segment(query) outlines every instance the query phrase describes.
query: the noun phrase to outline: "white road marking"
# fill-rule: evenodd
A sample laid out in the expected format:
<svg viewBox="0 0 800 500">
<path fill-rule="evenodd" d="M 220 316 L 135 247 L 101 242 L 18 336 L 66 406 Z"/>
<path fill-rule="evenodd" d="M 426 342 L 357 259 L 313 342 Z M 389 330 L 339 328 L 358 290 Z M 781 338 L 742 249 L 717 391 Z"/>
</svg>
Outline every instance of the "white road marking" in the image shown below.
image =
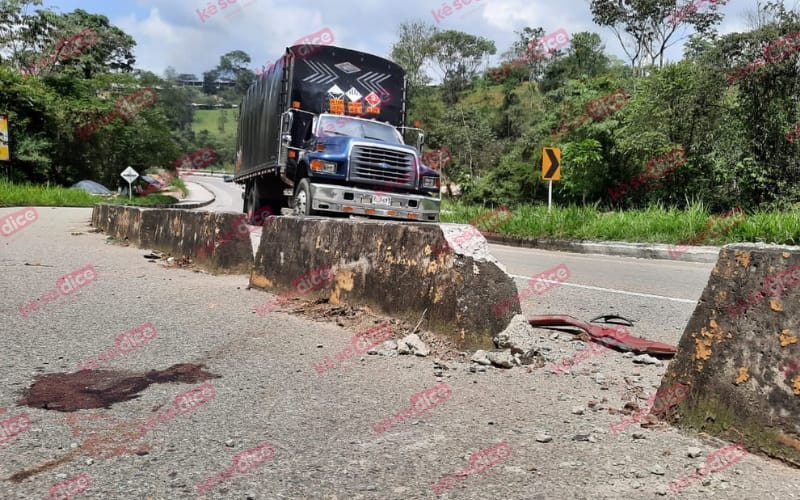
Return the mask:
<svg viewBox="0 0 800 500">
<path fill-rule="evenodd" d="M 549 283 L 559 284 L 563 286 L 569 286 L 578 288 L 615 293 L 628 295 L 666 300 L 677 302 L 695 304 L 696 300 L 677 298 L 643 293 L 626 291 L 588 285 L 584 285 L 572 283 L 542 279 L 540 280 Z M 527 281 L 530 279 L 530 276 L 523 276 L 511 274 L 510 276 Z"/>
</svg>

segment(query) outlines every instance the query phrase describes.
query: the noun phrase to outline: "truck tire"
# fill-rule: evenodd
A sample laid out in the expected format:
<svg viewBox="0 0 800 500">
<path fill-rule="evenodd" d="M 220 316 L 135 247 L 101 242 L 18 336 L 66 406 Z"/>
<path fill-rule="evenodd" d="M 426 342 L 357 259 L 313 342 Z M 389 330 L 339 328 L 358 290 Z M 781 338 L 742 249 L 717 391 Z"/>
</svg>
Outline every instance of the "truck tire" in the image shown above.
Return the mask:
<svg viewBox="0 0 800 500">
<path fill-rule="evenodd" d="M 245 192 L 244 211 L 247 216 L 247 222 L 252 225 L 261 225 L 257 219 L 259 214 L 262 212 L 262 208 L 265 204 L 261 192 L 260 184 L 257 178 L 247 183 Z"/>
<path fill-rule="evenodd" d="M 308 216 L 315 215 L 316 212 L 312 209 L 313 200 L 311 195 L 310 184 L 307 178 L 303 178 L 296 187 L 295 196 L 295 215 Z"/>
</svg>

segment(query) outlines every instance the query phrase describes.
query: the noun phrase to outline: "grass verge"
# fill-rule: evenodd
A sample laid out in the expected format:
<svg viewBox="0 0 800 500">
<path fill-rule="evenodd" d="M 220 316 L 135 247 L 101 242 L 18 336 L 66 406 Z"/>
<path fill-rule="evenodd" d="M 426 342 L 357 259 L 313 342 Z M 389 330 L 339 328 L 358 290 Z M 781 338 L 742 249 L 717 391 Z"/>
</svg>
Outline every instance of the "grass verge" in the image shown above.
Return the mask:
<svg viewBox="0 0 800 500">
<path fill-rule="evenodd" d="M 79 189 L 74 189 L 57 186 L 34 185 L 29 183 L 21 184 L 13 184 L 6 181 L 0 181 L 0 206 L 53 206 L 76 207 L 90 207 L 103 199 Z"/>
<path fill-rule="evenodd" d="M 184 181 L 180 177 L 176 177 L 169 180 L 168 184 L 179 189 L 183 194 L 185 198 L 189 193 Z"/>
<path fill-rule="evenodd" d="M 175 203 L 179 201 L 176 197 L 155 194 L 142 198 L 135 197 L 130 200 L 124 196 L 117 197 L 101 196 L 92 195 L 82 190 L 56 186 L 35 185 L 30 183 L 20 184 L 14 184 L 4 181 L 0 181 L 0 207 L 7 206 L 51 206 L 74 207 L 90 207 L 97 203 L 105 203 L 146 206 Z"/>
<path fill-rule="evenodd" d="M 800 210 L 780 212 L 766 211 L 748 212 L 741 224 L 725 226 L 719 223 L 721 214 L 710 214 L 702 204 L 696 204 L 684 210 L 654 206 L 641 210 L 602 212 L 595 206 L 579 206 L 555 207 L 549 214 L 545 205 L 524 205 L 513 208 L 511 220 L 494 230 L 501 234 L 526 238 L 544 238 L 548 239 L 616 241 L 677 244 L 697 239 L 693 244 L 702 245 L 721 245 L 738 242 L 759 242 L 790 245 L 800 245 Z M 445 200 L 442 205 L 441 221 L 445 222 L 466 223 L 493 210 L 477 205 L 469 205 Z"/>
<path fill-rule="evenodd" d="M 173 204 L 178 202 L 179 200 L 172 196 L 157 194 L 152 194 L 145 197 L 136 197 L 129 199 L 123 196 L 114 199 L 102 200 L 102 202 L 116 204 L 127 205 L 146 206 L 168 204 Z"/>
</svg>

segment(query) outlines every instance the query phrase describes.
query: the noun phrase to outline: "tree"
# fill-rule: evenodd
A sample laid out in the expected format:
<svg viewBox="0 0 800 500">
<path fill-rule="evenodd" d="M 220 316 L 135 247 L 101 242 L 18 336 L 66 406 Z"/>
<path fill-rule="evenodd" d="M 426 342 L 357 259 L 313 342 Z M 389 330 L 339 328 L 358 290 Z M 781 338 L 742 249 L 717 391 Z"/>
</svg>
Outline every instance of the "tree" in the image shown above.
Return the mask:
<svg viewBox="0 0 800 500">
<path fill-rule="evenodd" d="M 445 110 L 442 117 L 442 121 L 429 135 L 431 136 L 430 145 L 439 147 L 446 146 L 452 152 L 454 161 L 446 165 L 445 170 L 449 178 L 458 179 L 467 173 L 471 176 L 478 175 L 483 171 L 489 170 L 491 165 L 495 164 L 499 158 L 499 152 L 497 148 L 497 142 L 485 113 L 473 107 L 459 105 Z"/>
<path fill-rule="evenodd" d="M 721 38 L 713 51 L 709 51 L 699 63 L 715 69 L 712 82 L 720 86 L 732 85 L 731 90 L 737 98 L 729 119 L 739 125 L 746 147 L 736 159 L 741 166 L 742 184 L 747 186 L 745 198 L 757 203 L 768 203 L 778 200 L 798 200 L 798 187 L 800 183 L 800 143 L 788 141 L 785 132 L 796 124 L 800 114 L 800 103 L 797 98 L 800 93 L 800 77 L 797 70 L 800 54 L 796 33 L 800 32 L 800 14 L 794 11 L 787 11 L 781 3 L 773 2 L 763 5 L 762 19 L 773 19 L 771 23 L 747 33 L 731 33 Z"/>
<path fill-rule="evenodd" d="M 48 32 L 54 27 L 51 20 L 54 15 L 51 11 L 44 11 L 47 15 L 42 14 L 38 11 L 34 13 L 29 13 L 30 7 L 42 5 L 42 0 L 0 0 L 0 62 L 7 62 L 19 69 L 23 68 L 28 54 L 42 52 Z"/>
<path fill-rule="evenodd" d="M 433 54 L 433 48 L 431 42 L 432 36 L 438 31 L 435 27 L 420 20 L 408 22 L 402 22 L 399 28 L 399 40 L 392 46 L 390 58 L 406 71 L 407 84 L 410 97 L 416 95 L 419 89 L 430 82 L 430 78 L 422 69 L 424 64 Z"/>
<path fill-rule="evenodd" d="M 218 75 L 234 81 L 239 73 L 244 70 L 248 70 L 247 66 L 251 61 L 250 56 L 241 50 L 236 50 L 227 53 L 220 57 L 220 61 L 216 69 Z"/>
<path fill-rule="evenodd" d="M 79 9 L 66 15 L 65 30 L 64 36 L 86 28 L 93 28 L 97 34 L 97 42 L 76 57 L 69 59 L 84 78 L 89 78 L 93 75 L 107 72 L 128 73 L 132 72 L 135 61 L 133 50 L 136 44 L 133 38 L 115 26 L 111 25 L 107 17 L 100 15 L 89 14 Z"/>
<path fill-rule="evenodd" d="M 518 40 L 513 43 L 510 49 L 503 54 L 504 60 L 508 61 L 515 67 L 524 67 L 526 70 L 526 78 L 531 81 L 538 81 L 541 77 L 547 64 L 548 60 L 555 55 L 552 53 L 543 57 L 531 57 L 532 53 L 530 48 L 535 41 L 545 36 L 545 30 L 541 27 L 534 28 L 526 27 L 521 31 L 515 32 L 518 36 Z"/>
<path fill-rule="evenodd" d="M 607 71 L 610 65 L 610 61 L 604 52 L 605 48 L 599 35 L 595 33 L 585 32 L 580 32 L 573 35 L 563 61 L 568 78 L 594 77 Z"/>
<path fill-rule="evenodd" d="M 227 53 L 220 57 L 220 61 L 216 68 L 209 72 L 204 73 L 204 83 L 203 88 L 206 93 L 217 93 L 215 81 L 221 77 L 231 81 L 235 81 L 235 88 L 237 96 L 243 96 L 255 78 L 255 74 L 246 66 L 251 62 L 250 56 L 241 50 L 236 50 Z M 208 90 L 213 87 L 213 91 Z"/>
<path fill-rule="evenodd" d="M 175 81 L 178 79 L 178 75 L 176 70 L 173 66 L 169 66 L 165 69 L 164 74 L 164 79 L 168 81 Z"/>
<path fill-rule="evenodd" d="M 217 86 L 216 82 L 220 74 L 215 70 L 211 70 L 203 73 L 203 93 L 208 95 L 212 95 L 217 93 Z"/>
<path fill-rule="evenodd" d="M 46 9 L 37 11 L 35 16 L 21 17 L 21 22 L 27 23 L 17 31 L 18 42 L 12 42 L 11 52 L 14 61 L 23 72 L 45 76 L 55 74 L 63 74 L 71 77 L 88 79 L 98 74 L 111 72 L 132 73 L 135 59 L 132 53 L 135 42 L 131 37 L 115 26 L 111 25 L 106 16 L 91 14 L 79 9 L 67 14 L 58 14 Z"/>
<path fill-rule="evenodd" d="M 598 34 L 586 32 L 581 32 L 573 35 L 570 45 L 563 57 L 554 57 L 545 68 L 541 88 L 544 93 L 564 85 L 565 81 L 571 79 L 592 78 L 606 72 L 610 65 L 610 60 L 604 53 L 604 47 Z"/>
<path fill-rule="evenodd" d="M 492 55 L 496 53 L 496 48 L 493 41 L 455 30 L 437 31 L 431 38 L 432 58 L 443 74 L 443 96 L 445 103 L 452 104 L 457 102 L 459 92 L 467 88 L 472 79 L 476 75 L 477 69 L 486 55 Z"/>
<path fill-rule="evenodd" d="M 671 41 L 682 25 L 690 25 L 699 33 L 707 33 L 721 21 L 721 16 L 716 10 L 728 0 L 723 0 L 709 5 L 707 11 L 689 10 L 687 16 L 676 23 L 677 0 L 591 0 L 591 9 L 594 22 L 601 26 L 609 27 L 615 34 L 631 63 L 631 68 L 637 68 L 640 74 L 645 63 L 662 65 L 665 50 L 678 41 Z M 693 0 L 686 5 L 693 5 Z"/>
<path fill-rule="evenodd" d="M 159 100 L 169 121 L 171 128 L 181 130 L 189 128 L 193 120 L 194 110 L 191 105 L 192 101 L 192 93 L 196 92 L 186 87 L 177 87 L 167 84 L 159 94 Z"/>
</svg>

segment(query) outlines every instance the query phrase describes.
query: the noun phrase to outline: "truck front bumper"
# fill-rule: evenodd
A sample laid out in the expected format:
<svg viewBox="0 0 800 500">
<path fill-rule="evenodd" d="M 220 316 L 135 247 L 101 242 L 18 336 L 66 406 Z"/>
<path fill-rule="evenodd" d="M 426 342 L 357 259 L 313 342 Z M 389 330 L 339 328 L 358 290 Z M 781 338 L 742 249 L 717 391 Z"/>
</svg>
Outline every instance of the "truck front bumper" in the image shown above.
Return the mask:
<svg viewBox="0 0 800 500">
<path fill-rule="evenodd" d="M 386 192 L 382 192 L 345 186 L 311 183 L 311 190 L 312 206 L 314 210 L 377 216 L 405 220 L 430 221 L 434 222 L 439 221 L 440 199 L 434 197 Z"/>
</svg>

